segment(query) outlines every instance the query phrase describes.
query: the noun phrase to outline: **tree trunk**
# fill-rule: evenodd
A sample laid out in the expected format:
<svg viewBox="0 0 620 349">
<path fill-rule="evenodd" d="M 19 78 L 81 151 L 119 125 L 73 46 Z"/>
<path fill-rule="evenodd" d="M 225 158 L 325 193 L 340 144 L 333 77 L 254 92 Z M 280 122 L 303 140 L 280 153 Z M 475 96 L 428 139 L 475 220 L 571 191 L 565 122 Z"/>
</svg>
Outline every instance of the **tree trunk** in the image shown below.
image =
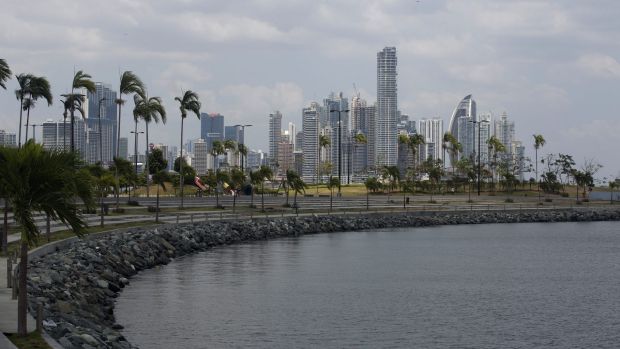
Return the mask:
<svg viewBox="0 0 620 349">
<path fill-rule="evenodd" d="M 71 112 L 70 123 L 71 121 L 70 130 L 70 148 L 71 152 L 74 152 L 75 150 L 74 128 L 74 107 L 71 108 Z"/>
<path fill-rule="evenodd" d="M 333 189 L 330 189 L 330 207 L 329 211 L 330 213 L 332 209 L 333 195 Z"/>
<path fill-rule="evenodd" d="M 148 122 L 145 122 L 146 126 L 145 128 L 146 132 L 146 157 L 145 161 L 146 165 L 145 167 L 146 177 L 146 190 L 147 198 L 151 197 L 150 196 L 150 179 L 149 158 L 148 160 L 149 152 L 149 145 Z"/>
<path fill-rule="evenodd" d="M 51 218 L 49 214 L 46 214 L 46 234 L 47 242 L 50 242 L 51 240 Z"/>
<path fill-rule="evenodd" d="M 120 138 L 121 126 L 120 128 L 121 120 L 121 109 L 122 105 L 119 101 L 118 106 L 118 116 L 116 141 L 116 158 L 120 158 Z M 120 180 L 119 175 L 118 168 L 119 167 L 115 166 L 115 170 L 116 200 L 116 209 L 118 210 L 120 207 Z M 121 94 L 119 90 L 119 98 L 121 98 Z"/>
<path fill-rule="evenodd" d="M 159 223 L 159 196 L 160 198 L 159 191 L 159 184 L 157 187 L 156 208 L 156 218 L 155 222 L 158 223 Z"/>
<path fill-rule="evenodd" d="M 261 186 L 261 210 L 264 211 L 264 182 Z"/>
<path fill-rule="evenodd" d="M 183 162 L 183 134 L 184 118 L 182 115 L 181 122 L 181 142 L 180 147 L 179 168 L 179 177 L 180 185 L 181 205 L 181 209 L 183 209 L 184 205 L 184 183 Z"/>
<path fill-rule="evenodd" d="M 22 126 L 23 104 L 23 97 L 20 97 L 20 108 L 19 106 L 20 113 L 18 129 L 18 146 L 20 149 L 21 145 L 21 134 Z"/>
<path fill-rule="evenodd" d="M 7 254 L 8 244 L 8 216 L 9 206 L 7 198 L 5 198 L 4 201 L 5 205 L 4 210 L 3 227 L 2 238 L 2 249 L 5 255 Z"/>
<path fill-rule="evenodd" d="M 369 191 L 367 187 L 366 203 L 366 210 L 369 210 Z"/>
<path fill-rule="evenodd" d="M 233 213 L 235 213 L 236 205 L 236 198 L 238 193 L 235 191 L 233 191 Z"/>
<path fill-rule="evenodd" d="M 27 274 L 28 252 L 28 244 L 24 233 L 22 236 L 20 254 L 19 276 L 18 287 L 18 336 L 27 336 Z"/>
<path fill-rule="evenodd" d="M 28 140 L 29 124 L 29 120 L 30 106 L 27 110 L 27 119 L 25 129 L 26 127 L 25 134 L 24 142 L 25 144 Z"/>
</svg>

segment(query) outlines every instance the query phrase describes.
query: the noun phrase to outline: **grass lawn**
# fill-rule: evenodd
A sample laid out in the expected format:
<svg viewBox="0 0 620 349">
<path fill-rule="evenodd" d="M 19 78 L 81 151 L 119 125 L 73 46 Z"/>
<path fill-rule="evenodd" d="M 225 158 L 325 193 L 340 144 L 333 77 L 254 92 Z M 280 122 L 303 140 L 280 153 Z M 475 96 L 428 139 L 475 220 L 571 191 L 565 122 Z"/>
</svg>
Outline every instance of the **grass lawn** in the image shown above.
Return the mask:
<svg viewBox="0 0 620 349">
<path fill-rule="evenodd" d="M 25 337 L 20 337 L 15 334 L 5 334 L 10 341 L 20 349 L 53 349 L 49 346 L 38 332 L 35 331 L 30 333 Z"/>
</svg>

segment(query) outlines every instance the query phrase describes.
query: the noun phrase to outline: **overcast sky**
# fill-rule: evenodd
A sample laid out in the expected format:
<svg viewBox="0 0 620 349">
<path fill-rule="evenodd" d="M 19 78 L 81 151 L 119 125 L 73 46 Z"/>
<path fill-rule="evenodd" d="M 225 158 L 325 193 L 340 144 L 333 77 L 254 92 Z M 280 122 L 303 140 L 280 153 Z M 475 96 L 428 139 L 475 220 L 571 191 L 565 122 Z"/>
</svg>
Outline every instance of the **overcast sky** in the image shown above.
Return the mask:
<svg viewBox="0 0 620 349">
<path fill-rule="evenodd" d="M 150 128 L 152 142 L 179 144 L 180 116 L 173 98 L 188 89 L 199 92 L 204 112 L 221 112 L 227 124 L 252 123 L 246 139 L 251 148 L 267 150 L 267 115 L 275 109 L 284 113 L 283 125 L 292 120 L 301 128 L 301 108 L 316 100 L 322 100 L 331 90 L 352 96 L 354 82 L 364 98 L 374 103 L 376 95 L 376 52 L 387 46 L 397 46 L 399 109 L 414 118 L 441 116 L 447 129 L 450 114 L 461 98 L 472 93 L 480 113 L 489 111 L 496 115 L 505 111 L 516 122 L 517 138 L 523 141 L 532 157 L 533 133 L 542 133 L 548 142 L 541 152 L 571 153 L 578 164 L 593 157 L 604 166 L 598 177 L 620 173 L 620 157 L 616 152 L 620 143 L 620 118 L 617 105 L 620 92 L 620 2 L 616 0 L 578 1 L 429 0 L 387 1 L 297 1 L 293 0 L 219 1 L 122 0 L 88 1 L 49 0 L 44 1 L 3 0 L 0 13 L 0 58 L 6 58 L 14 72 L 48 76 L 56 99 L 52 108 L 39 103 L 31 116 L 35 123 L 63 114 L 57 96 L 69 90 L 74 69 L 82 69 L 96 80 L 118 86 L 119 71 L 132 70 L 146 82 L 150 96 L 162 96 L 168 112 L 168 124 Z M 4 92 L 0 89 L 0 128 L 16 132 L 18 105 L 13 93 L 17 83 L 12 79 Z M 199 137 L 199 120 L 191 119 L 186 123 L 187 138 Z M 130 108 L 124 108 L 123 127 L 129 132 Z"/>
</svg>

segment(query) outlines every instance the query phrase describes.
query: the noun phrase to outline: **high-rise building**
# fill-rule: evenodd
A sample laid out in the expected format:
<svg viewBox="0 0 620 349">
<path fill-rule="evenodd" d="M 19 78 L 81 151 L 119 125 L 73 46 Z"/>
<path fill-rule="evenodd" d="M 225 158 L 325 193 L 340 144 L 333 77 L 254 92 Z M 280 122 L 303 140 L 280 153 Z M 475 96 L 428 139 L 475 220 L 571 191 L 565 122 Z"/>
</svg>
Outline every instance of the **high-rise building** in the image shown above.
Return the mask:
<svg viewBox="0 0 620 349">
<path fill-rule="evenodd" d="M 298 131 L 295 138 L 295 150 L 298 151 L 302 151 L 303 147 L 303 131 Z"/>
<path fill-rule="evenodd" d="M 487 164 L 489 161 L 488 140 L 489 140 L 493 130 L 492 125 L 492 116 L 489 112 L 488 114 L 482 114 L 478 116 L 478 120 L 475 138 L 475 148 L 476 154 L 480 151 L 480 164 Z M 478 141 L 481 143 L 478 145 Z M 475 159 L 477 165 L 477 159 Z"/>
<path fill-rule="evenodd" d="M 289 122 L 288 125 L 289 143 L 293 144 L 294 146 L 296 143 L 297 130 L 295 124 L 291 122 Z"/>
<path fill-rule="evenodd" d="M 476 104 L 471 95 L 466 95 L 459 103 L 451 115 L 449 126 L 449 131 L 452 135 L 462 146 L 462 151 L 454 158 L 452 154 L 450 156 L 451 164 L 454 165 L 460 159 L 464 157 L 469 158 L 475 153 L 474 130 L 475 127 L 473 121 L 477 121 Z"/>
<path fill-rule="evenodd" d="M 336 176 L 340 173 L 343 183 L 346 179 L 346 175 L 348 171 L 349 155 L 347 150 L 350 143 L 349 122 L 349 108 L 348 99 L 343 97 L 342 91 L 337 95 L 332 92 L 328 98 L 324 99 L 324 108 L 329 114 L 329 119 L 327 127 L 331 131 L 326 134 L 330 134 L 330 148 L 331 152 L 330 157 L 333 166 L 331 175 Z"/>
<path fill-rule="evenodd" d="M 377 159 L 376 152 L 377 147 L 376 142 L 377 142 L 376 121 L 376 105 L 364 107 L 364 113 L 367 119 L 367 127 L 368 127 L 366 135 L 367 137 L 367 155 L 366 168 L 369 170 L 373 170 L 377 168 L 376 159 Z"/>
<path fill-rule="evenodd" d="M 120 138 L 119 147 L 119 157 L 123 159 L 128 159 L 128 138 L 126 137 L 122 137 Z"/>
<path fill-rule="evenodd" d="M 319 146 L 319 126 L 320 112 L 316 107 L 316 103 L 314 103 L 308 108 L 304 108 L 302 111 L 303 148 L 303 159 L 302 176 L 304 181 L 308 183 L 317 183 L 318 169 L 319 164 L 318 160 Z"/>
<path fill-rule="evenodd" d="M 44 148 L 50 150 L 55 149 L 60 150 L 65 149 L 70 150 L 70 145 L 71 131 L 70 122 L 56 121 L 49 119 L 42 125 L 42 143 Z M 74 125 L 74 138 L 76 151 L 80 154 L 80 158 L 85 161 L 89 160 L 88 156 L 89 156 L 87 139 L 86 124 L 81 118 L 76 118 Z"/>
<path fill-rule="evenodd" d="M 238 144 L 243 144 L 244 142 L 244 132 L 242 127 L 240 126 L 225 126 L 224 131 L 224 140 L 232 140 Z"/>
<path fill-rule="evenodd" d="M 200 138 L 204 140 L 207 144 L 207 147 L 209 151 L 212 149 L 212 145 L 214 140 L 223 141 L 224 139 L 224 116 L 218 113 L 201 113 L 201 134 Z"/>
<path fill-rule="evenodd" d="M 110 163 L 113 157 L 116 153 L 117 133 L 117 114 L 118 107 L 116 102 L 117 98 L 117 94 L 110 85 L 99 82 L 95 82 L 96 91 L 93 93 L 87 92 L 88 105 L 87 126 L 90 129 L 98 130 L 98 119 L 101 115 L 102 123 L 102 127 L 104 130 L 103 149 L 103 163 Z M 108 127 L 112 133 L 110 137 L 105 137 Z M 94 147 L 89 145 L 89 152 L 98 146 Z M 99 138 L 93 142 L 98 144 Z M 101 105 L 101 109 L 99 111 L 99 105 Z M 91 160 L 89 155 L 89 161 Z"/>
<path fill-rule="evenodd" d="M 17 146 L 16 141 L 16 137 L 15 133 L 11 133 L 4 130 L 0 130 L 0 146 L 13 147 Z"/>
<path fill-rule="evenodd" d="M 194 157 L 192 162 L 193 166 L 196 171 L 197 175 L 201 176 L 206 174 L 208 169 L 208 161 L 209 153 L 207 149 L 207 143 L 203 139 L 199 139 L 194 142 Z"/>
<path fill-rule="evenodd" d="M 511 154 L 513 139 L 514 141 L 515 127 L 514 121 L 509 120 L 505 111 L 501 116 L 499 120 L 495 120 L 494 127 L 494 134 L 498 139 L 504 146 L 506 150 L 506 153 Z"/>
<path fill-rule="evenodd" d="M 420 155 L 421 160 L 423 161 L 430 158 L 434 160 L 443 159 L 442 149 L 443 133 L 443 120 L 437 117 L 436 118 L 428 119 L 424 118 L 419 121 L 418 133 L 424 137 L 425 144 L 422 147 L 422 151 Z"/>
<path fill-rule="evenodd" d="M 97 119 L 87 119 L 88 129 L 88 157 L 87 162 L 93 164 L 100 161 L 100 156 L 104 157 L 101 159 L 103 164 L 111 164 L 115 154 L 113 150 L 115 146 L 114 138 L 115 130 L 115 124 L 112 120 L 104 119 L 100 121 Z M 101 123 L 101 131 L 99 128 L 99 123 Z"/>
<path fill-rule="evenodd" d="M 286 141 L 281 141 L 278 145 L 278 154 L 277 165 L 278 163 L 277 171 L 277 175 L 282 176 L 286 175 L 287 170 L 294 170 L 295 168 L 293 144 Z"/>
<path fill-rule="evenodd" d="M 278 145 L 281 141 L 282 131 L 282 115 L 278 110 L 273 113 L 269 114 L 269 150 L 270 166 L 274 166 L 277 161 L 278 157 Z"/>
<path fill-rule="evenodd" d="M 397 59 L 395 47 L 385 47 L 383 50 L 377 53 L 377 90 L 376 133 L 377 137 L 376 144 L 376 166 L 382 166 L 387 165 L 389 166 L 396 165 L 397 157 L 397 112 L 398 108 L 397 89 Z"/>
</svg>

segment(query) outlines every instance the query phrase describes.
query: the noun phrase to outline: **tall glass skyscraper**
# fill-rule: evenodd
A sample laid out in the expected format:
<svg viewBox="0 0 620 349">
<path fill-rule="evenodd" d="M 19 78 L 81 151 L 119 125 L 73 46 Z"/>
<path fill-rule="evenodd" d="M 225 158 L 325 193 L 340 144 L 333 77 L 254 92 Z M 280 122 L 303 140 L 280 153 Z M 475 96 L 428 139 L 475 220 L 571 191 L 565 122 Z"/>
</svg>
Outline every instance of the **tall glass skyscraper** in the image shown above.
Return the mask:
<svg viewBox="0 0 620 349">
<path fill-rule="evenodd" d="M 477 121 L 476 106 L 476 102 L 472 99 L 472 95 L 466 95 L 459 103 L 455 109 L 450 119 L 449 127 L 449 131 L 462 146 L 462 152 L 455 158 L 451 153 L 450 158 L 451 164 L 453 165 L 460 159 L 464 157 L 468 158 L 475 154 L 475 134 L 476 136 L 475 125 L 472 121 Z"/>
<path fill-rule="evenodd" d="M 213 142 L 216 140 L 223 141 L 225 136 L 224 131 L 224 116 L 218 113 L 201 113 L 201 138 L 207 143 L 207 147 L 208 151 L 211 151 Z"/>
<path fill-rule="evenodd" d="M 377 136 L 376 143 L 376 165 L 381 166 L 385 165 L 392 166 L 396 164 L 397 160 L 397 112 L 398 108 L 397 91 L 397 59 L 395 47 L 385 47 L 383 50 L 377 53 L 377 87 L 376 132 Z"/>
<path fill-rule="evenodd" d="M 96 92 L 87 94 L 88 104 L 87 126 L 88 138 L 88 152 L 87 161 L 93 163 L 99 160 L 99 147 L 102 147 L 103 163 L 111 163 L 116 150 L 117 138 L 117 103 L 116 105 L 117 94 L 110 85 L 99 82 L 95 83 Z M 99 144 L 99 127 L 98 119 L 101 114 L 101 126 L 103 134 L 102 144 Z M 101 110 L 99 110 L 99 101 L 104 98 L 101 104 Z"/>
</svg>

